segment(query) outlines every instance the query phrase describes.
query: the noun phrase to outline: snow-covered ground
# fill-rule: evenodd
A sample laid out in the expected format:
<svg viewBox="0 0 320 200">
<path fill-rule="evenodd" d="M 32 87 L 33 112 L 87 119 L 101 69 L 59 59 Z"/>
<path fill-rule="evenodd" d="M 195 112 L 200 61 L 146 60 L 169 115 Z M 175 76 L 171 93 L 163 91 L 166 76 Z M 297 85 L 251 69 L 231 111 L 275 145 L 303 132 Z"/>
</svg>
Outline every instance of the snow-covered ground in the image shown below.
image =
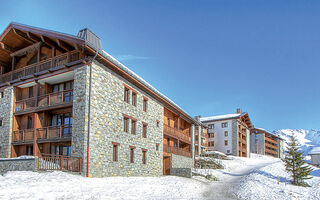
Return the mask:
<svg viewBox="0 0 320 200">
<path fill-rule="evenodd" d="M 212 169 L 196 169 L 197 172 L 205 175 L 212 174 L 220 180 L 211 182 L 202 177 L 195 177 L 191 179 L 173 176 L 151 177 L 119 177 L 97 178 L 87 178 L 58 171 L 37 173 L 38 172 L 9 172 L 0 176 L 0 199 L 107 199 L 224 199 L 234 199 L 238 198 L 249 199 L 274 199 L 278 200 L 285 199 L 294 199 L 293 197 L 304 199 L 320 199 L 319 193 L 320 187 L 320 172 L 318 168 L 313 174 L 315 178 L 308 181 L 314 187 L 295 189 L 295 186 L 287 185 L 285 186 L 283 180 L 288 177 L 284 170 L 282 161 L 276 158 L 252 154 L 252 158 L 231 157 L 233 160 L 221 160 L 221 164 L 225 166 L 225 169 L 214 170 Z M 277 184 L 277 176 L 281 177 L 281 184 Z"/>
<path fill-rule="evenodd" d="M 238 198 L 242 199 L 251 200 L 257 200 L 255 199 L 264 200 L 286 200 L 290 199 L 313 200 L 320 200 L 320 169 L 315 167 L 312 176 L 313 178 L 306 181 L 313 187 L 300 187 L 288 184 L 288 180 L 290 180 L 289 174 L 285 171 L 285 167 L 283 162 L 278 162 L 253 171 L 253 172 L 248 175 L 243 177 L 238 185 L 234 188 L 234 192 Z M 280 181 L 278 185 L 278 180 Z"/>
</svg>

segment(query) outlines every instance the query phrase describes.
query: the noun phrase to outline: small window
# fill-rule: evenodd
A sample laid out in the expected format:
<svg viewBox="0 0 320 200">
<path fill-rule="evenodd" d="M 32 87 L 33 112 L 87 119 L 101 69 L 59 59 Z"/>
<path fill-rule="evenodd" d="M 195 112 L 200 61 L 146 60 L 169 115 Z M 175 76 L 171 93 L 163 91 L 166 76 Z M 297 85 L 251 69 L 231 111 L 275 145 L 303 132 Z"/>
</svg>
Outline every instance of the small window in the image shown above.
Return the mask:
<svg viewBox="0 0 320 200">
<path fill-rule="evenodd" d="M 158 128 L 160 125 L 160 121 L 157 121 L 156 124 Z"/>
<path fill-rule="evenodd" d="M 226 138 L 228 135 L 228 131 L 225 131 L 224 133 Z"/>
<path fill-rule="evenodd" d="M 230 150 L 227 150 L 228 155 L 230 152 Z"/>
<path fill-rule="evenodd" d="M 33 87 L 29 87 L 29 98 L 32 98 L 33 96 Z"/>
<path fill-rule="evenodd" d="M 143 149 L 142 152 L 142 163 L 145 164 L 146 164 L 147 160 L 147 150 Z"/>
<path fill-rule="evenodd" d="M 125 117 L 124 118 L 124 132 L 128 132 L 129 118 Z"/>
<path fill-rule="evenodd" d="M 3 98 L 4 96 L 4 92 L 0 92 L 0 98 Z"/>
<path fill-rule="evenodd" d="M 147 138 L 147 124 L 143 124 L 143 137 L 146 138 Z"/>
<path fill-rule="evenodd" d="M 226 122 L 224 123 L 223 124 L 222 122 L 221 127 L 224 128 L 228 127 L 228 123 Z"/>
<path fill-rule="evenodd" d="M 208 125 L 209 129 L 213 129 L 214 128 L 214 124 L 210 124 Z"/>
<path fill-rule="evenodd" d="M 113 160 L 114 162 L 118 161 L 118 146 L 120 145 L 114 144 L 113 145 Z"/>
<path fill-rule="evenodd" d="M 209 138 L 214 138 L 214 133 L 209 133 L 208 136 L 209 134 Z"/>
<path fill-rule="evenodd" d="M 135 135 L 136 133 L 136 121 L 135 120 L 131 120 L 131 134 Z"/>
<path fill-rule="evenodd" d="M 0 119 L 0 127 L 4 126 L 3 125 L 3 121 L 4 120 Z"/>
<path fill-rule="evenodd" d="M 143 111 L 147 112 L 148 105 L 148 101 L 145 97 L 143 100 Z"/>
<path fill-rule="evenodd" d="M 159 143 L 156 143 L 156 151 L 159 151 Z"/>
<path fill-rule="evenodd" d="M 130 147 L 130 163 L 134 163 L 134 148 Z"/>
<path fill-rule="evenodd" d="M 124 101 L 128 103 L 129 103 L 129 89 L 128 88 L 124 88 Z"/>
<path fill-rule="evenodd" d="M 228 144 L 228 140 L 225 140 L 224 142 L 226 147 Z"/>
<path fill-rule="evenodd" d="M 137 94 L 134 92 L 132 92 L 132 105 L 135 106 L 136 106 L 137 98 Z"/>
</svg>

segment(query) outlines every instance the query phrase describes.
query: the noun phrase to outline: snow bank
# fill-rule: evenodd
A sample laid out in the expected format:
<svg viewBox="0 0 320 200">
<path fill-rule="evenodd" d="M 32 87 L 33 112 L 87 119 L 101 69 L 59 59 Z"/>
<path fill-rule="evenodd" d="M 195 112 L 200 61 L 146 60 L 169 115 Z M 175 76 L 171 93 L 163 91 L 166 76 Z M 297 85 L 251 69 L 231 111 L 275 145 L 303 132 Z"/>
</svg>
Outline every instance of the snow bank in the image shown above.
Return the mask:
<svg viewBox="0 0 320 200">
<path fill-rule="evenodd" d="M 97 178 L 85 178 L 78 175 L 73 175 L 58 171 L 41 173 L 21 171 L 19 172 L 9 172 L 2 176 L 0 176 L 0 199 L 50 199 L 87 199 L 201 199 L 203 192 L 207 187 L 205 184 L 195 180 L 186 178 L 171 176 L 157 177 L 119 177 Z"/>
<path fill-rule="evenodd" d="M 239 185 L 233 191 L 237 197 L 241 199 L 252 200 L 260 199 L 263 200 L 276 200 L 299 199 L 303 200 L 308 199 L 312 200 L 315 199 L 320 199 L 320 169 L 316 168 L 312 174 L 313 178 L 307 181 L 312 187 L 300 187 L 292 185 L 287 183 L 290 178 L 289 174 L 285 171 L 285 167 L 283 162 L 278 162 L 273 164 L 254 171 L 250 174 L 242 178 Z M 281 181 L 278 185 L 278 178 Z"/>
</svg>

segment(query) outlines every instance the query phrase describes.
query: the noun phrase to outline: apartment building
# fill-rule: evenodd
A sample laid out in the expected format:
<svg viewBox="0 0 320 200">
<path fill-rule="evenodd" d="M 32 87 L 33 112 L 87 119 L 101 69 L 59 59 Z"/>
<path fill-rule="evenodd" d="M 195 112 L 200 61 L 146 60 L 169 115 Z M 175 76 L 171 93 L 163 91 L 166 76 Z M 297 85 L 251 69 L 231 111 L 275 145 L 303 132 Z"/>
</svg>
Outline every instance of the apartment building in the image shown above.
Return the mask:
<svg viewBox="0 0 320 200">
<path fill-rule="evenodd" d="M 195 144 L 195 129 L 204 125 L 189 115 L 176 104 L 149 84 L 102 49 L 100 38 L 88 29 L 80 30 L 77 36 L 57 32 L 16 23 L 11 23 L 0 36 L 0 157 L 15 157 L 23 155 L 31 155 L 46 158 L 49 163 L 56 155 L 80 159 L 79 169 L 83 175 L 91 177 L 118 176 L 156 176 L 164 174 L 170 174 L 171 169 L 190 168 L 194 166 Z"/>
<path fill-rule="evenodd" d="M 199 117 L 199 120 L 208 127 L 208 151 L 219 151 L 228 155 L 231 155 L 243 157 L 250 157 L 250 130 L 253 126 L 249 116 L 247 112 L 243 112 L 238 108 L 235 114 L 230 114 L 213 116 L 207 117 Z"/>
<path fill-rule="evenodd" d="M 195 129 L 195 155 L 199 155 L 208 151 L 208 128 L 205 126 L 197 126 Z"/>
<path fill-rule="evenodd" d="M 250 149 L 252 153 L 254 153 L 273 156 L 273 157 L 284 158 L 284 147 L 283 143 L 284 143 L 283 139 L 276 135 L 271 133 L 264 129 L 260 128 L 253 128 L 252 130 L 251 128 L 250 139 Z"/>
</svg>

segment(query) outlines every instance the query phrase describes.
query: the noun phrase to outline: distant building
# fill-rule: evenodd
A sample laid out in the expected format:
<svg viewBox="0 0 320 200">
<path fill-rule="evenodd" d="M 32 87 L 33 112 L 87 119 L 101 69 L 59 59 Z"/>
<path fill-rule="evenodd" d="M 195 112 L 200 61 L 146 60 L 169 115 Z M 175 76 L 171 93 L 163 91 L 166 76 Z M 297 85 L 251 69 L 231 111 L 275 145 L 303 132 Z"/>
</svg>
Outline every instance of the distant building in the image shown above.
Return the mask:
<svg viewBox="0 0 320 200">
<path fill-rule="evenodd" d="M 202 123 L 208 126 L 208 151 L 219 151 L 226 154 L 238 156 L 243 157 L 250 157 L 250 130 L 253 126 L 249 116 L 247 112 L 243 112 L 238 108 L 235 114 L 230 114 L 222 115 L 207 117 L 203 117 L 199 119 Z"/>
<path fill-rule="evenodd" d="M 311 157 L 311 164 L 318 166 L 320 166 L 320 147 L 314 147 L 309 153 L 309 154 Z"/>
<path fill-rule="evenodd" d="M 268 155 L 280 158 L 284 158 L 283 147 L 283 139 L 276 135 L 271 133 L 264 129 L 260 128 L 253 128 L 252 130 L 251 128 L 250 139 L 250 148 L 252 153 L 255 153 L 264 155 Z"/>
<path fill-rule="evenodd" d="M 195 127 L 195 155 L 199 155 L 207 152 L 208 150 L 208 130 L 206 126 L 199 126 Z"/>
</svg>

